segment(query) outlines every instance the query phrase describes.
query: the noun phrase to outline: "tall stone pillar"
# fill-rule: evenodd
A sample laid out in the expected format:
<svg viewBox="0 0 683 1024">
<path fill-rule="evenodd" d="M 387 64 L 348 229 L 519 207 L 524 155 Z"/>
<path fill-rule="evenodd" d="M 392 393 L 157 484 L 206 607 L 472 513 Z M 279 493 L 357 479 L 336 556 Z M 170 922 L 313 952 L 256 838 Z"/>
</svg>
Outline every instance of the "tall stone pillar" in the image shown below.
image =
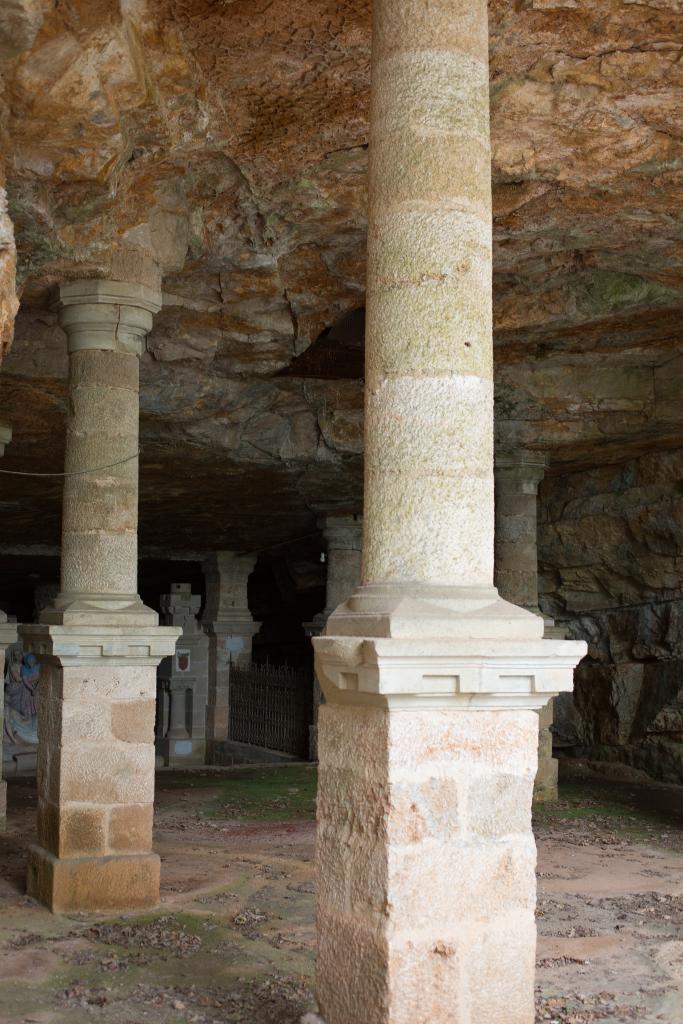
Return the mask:
<svg viewBox="0 0 683 1024">
<path fill-rule="evenodd" d="M 217 550 L 204 563 L 206 586 L 206 601 L 201 623 L 209 637 L 209 677 L 207 719 L 207 762 L 212 764 L 216 751 L 216 746 L 228 738 L 229 712 L 229 674 L 231 665 L 247 664 L 251 661 L 252 639 L 261 624 L 254 621 L 248 606 L 247 586 L 249 577 L 256 563 L 256 555 Z"/>
<path fill-rule="evenodd" d="M 5 658 L 8 647 L 17 641 L 17 628 L 16 623 L 8 621 L 6 613 L 0 608 L 0 681 L 4 680 Z M 4 732 L 3 722 L 4 714 L 4 699 L 0 704 L 0 831 L 4 830 L 6 822 L 6 803 L 7 783 L 1 778 L 2 766 L 2 748 Z M 0 422 L 0 458 L 4 453 L 5 446 L 11 439 L 12 432 L 10 427 Z"/>
<path fill-rule="evenodd" d="M 542 617 L 538 602 L 537 505 L 538 487 L 544 476 L 546 465 L 546 455 L 521 450 L 516 452 L 498 452 L 495 459 L 495 583 L 500 594 L 504 599 L 520 606 Z M 534 800 L 539 801 L 555 800 L 558 796 L 558 762 L 552 755 L 553 701 L 549 701 L 539 712 L 538 766 L 534 786 Z M 556 629 L 552 620 L 544 617 L 544 635 L 549 638 L 564 638 L 564 632 Z"/>
<path fill-rule="evenodd" d="M 364 529 L 362 586 L 328 618 L 325 635 L 314 639 L 317 670 L 327 703 L 320 708 L 317 864 L 318 1002 L 325 1024 L 532 1024 L 534 1016 L 535 906 L 535 849 L 530 816 L 538 730 L 536 712 L 554 693 L 572 686 L 572 669 L 585 649 L 584 644 L 544 640 L 540 617 L 500 600 L 493 586 L 494 511 L 490 173 L 487 0 L 374 0 L 367 281 Z"/>
<path fill-rule="evenodd" d="M 171 584 L 171 592 L 161 597 L 161 607 L 164 624 L 179 626 L 183 630 L 173 657 L 164 659 L 160 664 L 158 678 L 167 708 L 159 715 L 164 728 L 157 742 L 157 751 L 163 756 L 165 765 L 190 764 L 203 764 L 206 756 L 206 719 L 208 692 L 208 654 L 209 640 L 196 618 L 201 602 L 199 595 L 192 595 L 190 584 Z"/>
<path fill-rule="evenodd" d="M 158 626 L 157 613 L 144 606 L 137 594 L 137 553 L 139 357 L 161 296 L 146 286 L 92 279 L 63 285 L 60 290 L 60 324 L 68 336 L 69 388 L 62 526 L 61 589 L 53 605 L 42 611 L 40 624 L 20 628 L 25 647 L 39 655 L 42 662 L 39 714 L 38 790 L 38 843 L 30 852 L 28 892 L 56 912 L 109 910 L 156 906 L 159 898 L 159 857 L 152 852 L 156 668 L 161 658 L 173 652 L 179 628 Z"/>
<path fill-rule="evenodd" d="M 310 622 L 304 624 L 306 635 L 312 637 L 319 636 L 324 629 L 328 618 L 338 605 L 351 596 L 359 586 L 361 579 L 362 516 L 353 514 L 324 516 L 318 523 L 326 543 L 326 607 Z M 317 676 L 314 680 L 313 711 L 313 722 L 309 731 L 309 760 L 317 761 L 317 730 L 319 709 L 323 696 Z"/>
</svg>

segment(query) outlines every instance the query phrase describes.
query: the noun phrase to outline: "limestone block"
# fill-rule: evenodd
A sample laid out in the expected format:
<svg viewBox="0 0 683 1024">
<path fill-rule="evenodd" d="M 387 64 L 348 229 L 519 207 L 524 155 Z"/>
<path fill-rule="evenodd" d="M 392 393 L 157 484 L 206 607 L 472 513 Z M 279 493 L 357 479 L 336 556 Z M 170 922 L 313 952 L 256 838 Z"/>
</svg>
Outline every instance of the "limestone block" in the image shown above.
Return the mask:
<svg viewBox="0 0 683 1024">
<path fill-rule="evenodd" d="M 531 794 L 536 763 L 537 717 L 532 711 L 471 711 L 457 707 L 428 709 L 415 706 L 395 709 L 329 703 L 320 708 L 320 759 L 317 848 L 318 1000 L 325 1024 L 413 1024 L 417 1020 L 511 1024 L 528 1024 L 533 1018 L 535 848 L 530 829 Z M 472 964 L 473 949 L 488 962 Z M 505 978 L 495 978 L 496 969 L 507 972 Z"/>
<path fill-rule="evenodd" d="M 68 913 L 86 908 L 90 911 L 120 911 L 155 908 L 159 901 L 160 860 L 156 854 L 148 853 L 134 855 L 90 858 L 84 857 L 59 859 L 41 848 L 33 847 L 29 851 L 28 894 L 50 908 L 54 913 Z"/>
<path fill-rule="evenodd" d="M 103 807 L 87 806 L 59 806 L 40 797 L 38 804 L 37 837 L 41 847 L 60 858 L 96 856 L 104 856 L 107 852 L 107 809 Z"/>
<path fill-rule="evenodd" d="M 83 744 L 62 748 L 60 759 L 59 799 L 61 803 L 78 802 L 90 802 L 108 805 L 136 803 L 142 801 L 149 802 L 153 801 L 154 785 L 154 748 L 150 738 L 150 743 L 111 743 L 106 746 Z"/>
<path fill-rule="evenodd" d="M 152 803 L 138 805 L 132 804 L 111 807 L 109 814 L 108 839 L 108 852 L 113 853 L 145 853 L 150 850 L 152 843 L 152 833 L 154 808 Z"/>
</svg>

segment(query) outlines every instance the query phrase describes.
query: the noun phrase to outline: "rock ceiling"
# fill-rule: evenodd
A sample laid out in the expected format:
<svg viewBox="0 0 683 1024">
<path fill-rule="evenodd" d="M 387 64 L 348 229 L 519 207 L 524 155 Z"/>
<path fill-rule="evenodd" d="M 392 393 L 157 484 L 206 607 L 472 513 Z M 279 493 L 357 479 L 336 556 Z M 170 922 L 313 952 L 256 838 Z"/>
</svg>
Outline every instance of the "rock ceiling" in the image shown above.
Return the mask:
<svg viewBox="0 0 683 1024">
<path fill-rule="evenodd" d="M 66 362 L 64 341 L 50 309 L 50 290 L 59 280 L 107 273 L 123 250 L 152 252 L 164 271 L 164 303 L 142 362 L 141 540 L 173 549 L 264 547 L 311 533 L 321 507 L 356 508 L 361 498 L 362 404 L 362 315 L 363 302 L 370 31 L 369 0 L 45 0 L 42 25 L 30 50 L 6 67 L 4 141 L 10 209 L 17 235 L 21 305 L 13 350 L 5 360 L 0 388 L 2 415 L 15 429 L 4 468 L 61 469 Z M 495 250 L 494 305 L 497 380 L 497 429 L 501 443 L 546 449 L 557 467 L 618 460 L 633 452 L 681 445 L 683 266 L 683 6 L 676 0 L 490 0 Z M 4 477 L 3 534 L 6 543 L 56 543 L 59 532 L 59 484 Z"/>
</svg>

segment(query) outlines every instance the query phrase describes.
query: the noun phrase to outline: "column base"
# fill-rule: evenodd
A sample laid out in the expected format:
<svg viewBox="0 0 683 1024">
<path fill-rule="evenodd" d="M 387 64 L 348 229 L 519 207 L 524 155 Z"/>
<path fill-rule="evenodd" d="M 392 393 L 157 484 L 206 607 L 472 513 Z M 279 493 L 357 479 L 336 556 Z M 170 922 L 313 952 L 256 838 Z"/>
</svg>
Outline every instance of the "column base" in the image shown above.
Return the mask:
<svg viewBox="0 0 683 1024">
<path fill-rule="evenodd" d="M 141 910 L 154 909 L 159 905 L 160 857 L 152 853 L 119 856 L 97 857 L 58 858 L 40 846 L 32 846 L 29 852 L 27 893 L 55 913 Z"/>
<path fill-rule="evenodd" d="M 52 606 L 42 610 L 40 622 L 44 625 L 54 625 L 66 627 L 108 626 L 148 628 L 158 626 L 158 614 L 152 609 L 145 606 L 137 594 L 123 595 L 74 594 L 60 593 Z"/>
<path fill-rule="evenodd" d="M 537 772 L 535 778 L 533 796 L 533 802 L 537 804 L 547 802 L 556 801 L 558 798 L 558 760 L 554 758 L 539 759 Z"/>
<path fill-rule="evenodd" d="M 205 739 L 179 738 L 171 738 L 167 737 L 156 743 L 156 752 L 163 758 L 165 766 L 189 766 L 204 765 L 206 761 L 206 749 L 207 745 Z"/>
<path fill-rule="evenodd" d="M 538 803 L 543 802 L 554 801 L 558 799 L 558 761 L 553 756 L 552 730 L 554 701 L 550 701 L 539 713 L 538 767 L 534 785 L 534 802 Z"/>
</svg>

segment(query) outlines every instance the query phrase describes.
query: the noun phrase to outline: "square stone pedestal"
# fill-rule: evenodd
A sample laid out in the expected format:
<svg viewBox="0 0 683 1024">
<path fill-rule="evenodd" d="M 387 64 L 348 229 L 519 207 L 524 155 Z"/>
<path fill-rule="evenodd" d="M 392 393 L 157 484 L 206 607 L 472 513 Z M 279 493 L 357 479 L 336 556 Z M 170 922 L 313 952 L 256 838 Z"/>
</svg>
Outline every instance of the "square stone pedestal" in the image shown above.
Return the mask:
<svg viewBox="0 0 683 1024">
<path fill-rule="evenodd" d="M 158 661 L 174 647 L 178 628 L 30 626 L 21 628 L 25 646 L 41 657 L 41 688 L 39 716 L 37 845 L 31 849 L 27 892 L 55 912 L 125 910 L 157 907 L 159 900 L 159 859 L 152 851 L 155 752 L 154 739 L 156 668 Z"/>
<path fill-rule="evenodd" d="M 207 745 L 204 739 L 195 739 L 191 737 L 176 739 L 166 737 L 156 742 L 156 752 L 163 760 L 164 767 L 174 766 L 178 767 L 204 765 L 206 761 L 206 753 Z"/>
<path fill-rule="evenodd" d="M 531 1024 L 535 958 L 535 846 L 531 828 L 531 799 L 536 761 L 537 719 L 533 711 L 510 711 L 420 708 L 399 710 L 327 704 L 319 708 L 320 751 L 317 856 L 318 1001 L 325 1024 Z"/>
<path fill-rule="evenodd" d="M 75 911 L 122 911 L 138 909 L 152 909 L 159 905 L 160 859 L 155 853 L 90 857 L 57 857 L 43 847 L 30 847 L 28 870 L 27 893 L 56 913 L 65 913 Z"/>
<path fill-rule="evenodd" d="M 497 600 L 449 619 L 445 603 L 398 600 L 392 613 L 371 616 L 373 596 L 362 591 L 329 619 L 327 635 L 314 639 L 317 673 L 327 701 L 319 711 L 318 834 L 316 852 L 318 957 L 316 994 L 324 1024 L 534 1024 L 536 856 L 530 812 L 538 747 L 538 712 L 555 693 L 571 688 L 573 667 L 586 649 L 582 643 L 543 640 L 541 618 Z M 409 632 L 436 628 L 440 636 L 410 636 Z M 365 626 L 378 630 L 373 636 L 352 635 Z"/>
</svg>

